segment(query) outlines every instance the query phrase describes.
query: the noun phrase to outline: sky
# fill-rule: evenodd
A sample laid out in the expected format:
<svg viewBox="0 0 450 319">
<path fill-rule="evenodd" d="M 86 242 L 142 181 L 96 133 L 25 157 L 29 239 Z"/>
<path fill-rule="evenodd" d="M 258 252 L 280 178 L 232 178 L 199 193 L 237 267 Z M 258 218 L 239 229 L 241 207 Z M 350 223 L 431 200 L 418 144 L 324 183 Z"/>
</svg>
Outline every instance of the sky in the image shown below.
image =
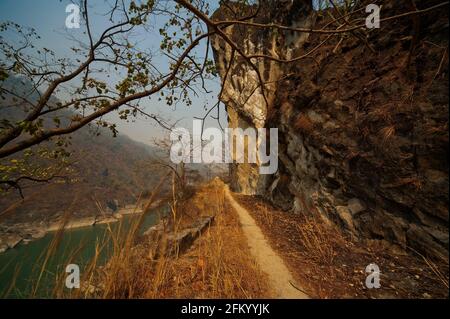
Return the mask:
<svg viewBox="0 0 450 319">
<path fill-rule="evenodd" d="M 72 53 L 69 48 L 75 44 L 70 37 L 75 37 L 81 39 L 87 39 L 83 33 L 83 29 L 66 29 L 65 21 L 68 14 L 65 10 L 70 1 L 61 0 L 0 0 L 0 22 L 11 21 L 17 23 L 22 26 L 35 28 L 41 38 L 37 44 L 42 47 L 46 47 L 54 51 L 58 57 L 70 57 Z M 154 113 L 173 121 L 179 121 L 177 125 L 191 129 L 194 117 L 203 117 L 205 113 L 205 106 L 210 107 L 216 103 L 220 85 L 219 78 L 208 82 L 208 89 L 212 92 L 208 94 L 198 91 L 199 97 L 192 96 L 193 104 L 189 107 L 180 103 L 175 107 L 168 106 L 162 101 L 145 99 L 140 106 L 148 113 Z M 124 134 L 137 141 L 152 145 L 153 140 L 167 136 L 167 132 L 152 120 L 140 117 L 131 123 L 119 119 L 117 114 L 110 114 L 106 119 L 111 122 L 116 123 L 120 134 Z M 107 0 L 97 0 L 89 2 L 92 4 L 89 9 L 91 26 L 94 37 L 103 31 L 108 22 L 102 14 L 108 7 Z M 160 40 L 159 29 L 164 24 L 163 20 L 154 19 L 150 22 L 152 27 L 151 32 L 137 35 L 140 40 L 140 46 L 144 48 L 159 47 Z M 210 118 L 205 122 L 205 127 L 219 127 L 216 120 Z M 222 104 L 220 116 L 222 126 L 226 127 L 226 114 Z M 166 64 L 163 58 L 156 57 L 156 66 L 160 66 L 163 71 Z M 211 1 L 210 6 L 212 10 L 218 6 L 217 1 Z"/>
</svg>

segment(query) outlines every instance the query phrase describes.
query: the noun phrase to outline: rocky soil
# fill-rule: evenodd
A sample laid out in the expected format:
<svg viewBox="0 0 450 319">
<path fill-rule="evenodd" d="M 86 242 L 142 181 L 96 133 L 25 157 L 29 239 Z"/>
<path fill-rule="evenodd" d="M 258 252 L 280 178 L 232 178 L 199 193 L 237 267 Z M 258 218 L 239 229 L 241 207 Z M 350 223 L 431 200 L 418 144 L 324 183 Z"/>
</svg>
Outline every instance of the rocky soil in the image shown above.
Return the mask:
<svg viewBox="0 0 450 319">
<path fill-rule="evenodd" d="M 413 298 L 425 299 L 432 298 L 448 298 L 448 263 L 429 259 L 417 252 L 410 251 L 406 252 L 381 240 L 369 239 L 363 242 L 353 239 L 322 221 L 300 214 L 288 214 L 274 207 L 267 201 L 257 196 L 237 195 L 236 200 L 247 209 L 263 232 L 272 247 L 284 260 L 297 281 L 311 298 Z M 380 288 L 368 289 L 365 282 L 368 275 L 365 268 L 372 263 L 376 264 L 380 271 Z"/>
</svg>

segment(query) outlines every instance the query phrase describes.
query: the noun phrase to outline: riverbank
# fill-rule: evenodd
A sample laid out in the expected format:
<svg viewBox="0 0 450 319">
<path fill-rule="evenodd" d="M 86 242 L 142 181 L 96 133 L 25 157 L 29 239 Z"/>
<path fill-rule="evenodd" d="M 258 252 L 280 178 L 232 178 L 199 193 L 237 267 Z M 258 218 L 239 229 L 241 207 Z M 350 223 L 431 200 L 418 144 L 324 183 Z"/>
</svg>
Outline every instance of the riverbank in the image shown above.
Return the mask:
<svg viewBox="0 0 450 319">
<path fill-rule="evenodd" d="M 27 244 L 35 240 L 43 238 L 47 233 L 54 232 L 62 229 L 67 230 L 93 226 L 97 225 L 113 223 L 120 221 L 123 217 L 134 214 L 138 215 L 143 213 L 143 209 L 137 205 L 128 205 L 114 212 L 106 212 L 93 216 L 84 217 L 66 221 L 64 221 L 61 215 L 60 220 L 48 222 L 43 221 L 32 223 L 15 224 L 6 226 L 0 226 L 0 254 L 21 244 Z M 151 205 L 150 209 L 154 209 L 163 205 L 164 201 L 162 200 L 157 200 Z"/>
<path fill-rule="evenodd" d="M 93 273 L 84 275 L 90 279 L 82 284 L 86 288 L 76 292 L 70 298 L 94 298 L 109 299 L 148 298 L 152 299 L 171 298 L 267 298 L 274 297 L 267 276 L 253 257 L 236 211 L 225 197 L 224 190 L 225 185 L 219 178 L 207 183 L 199 185 L 190 197 L 176 205 L 164 224 L 156 224 L 145 232 L 137 241 L 135 246 L 119 250 L 108 260 L 107 266 L 95 269 Z M 160 236 L 158 229 L 164 232 Z M 161 248 L 154 251 L 155 246 Z"/>
<path fill-rule="evenodd" d="M 107 263 L 117 247 L 118 242 L 122 243 L 138 221 L 142 225 L 139 232 L 141 233 L 159 222 L 161 217 L 165 216 L 167 210 L 165 205 L 146 214 L 124 214 L 120 222 L 96 224 L 95 227 L 81 227 L 61 232 L 49 232 L 42 238 L 33 240 L 26 244 L 19 244 L 13 249 L 9 249 L 0 255 L 0 298 L 57 298 L 55 291 L 61 289 L 66 293 L 64 281 L 59 280 L 66 277 L 65 268 L 69 262 L 80 266 L 80 273 L 84 273 L 94 261 L 96 266 L 100 268 Z"/>
</svg>

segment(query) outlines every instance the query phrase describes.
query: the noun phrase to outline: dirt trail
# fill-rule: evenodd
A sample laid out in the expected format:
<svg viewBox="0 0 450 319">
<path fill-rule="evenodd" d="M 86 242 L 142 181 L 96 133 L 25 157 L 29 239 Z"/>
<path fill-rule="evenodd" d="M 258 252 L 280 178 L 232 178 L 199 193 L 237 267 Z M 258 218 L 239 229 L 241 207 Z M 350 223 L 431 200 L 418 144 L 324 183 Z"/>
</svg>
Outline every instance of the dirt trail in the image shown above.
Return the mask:
<svg viewBox="0 0 450 319">
<path fill-rule="evenodd" d="M 238 213 L 241 225 L 248 242 L 252 254 L 262 269 L 269 276 L 270 284 L 276 298 L 303 299 L 309 298 L 306 294 L 293 287 L 292 284 L 296 287 L 300 287 L 295 282 L 292 275 L 279 255 L 270 247 L 261 230 L 245 208 L 238 204 L 231 194 L 227 185 L 225 188 L 225 195 L 234 209 Z"/>
</svg>

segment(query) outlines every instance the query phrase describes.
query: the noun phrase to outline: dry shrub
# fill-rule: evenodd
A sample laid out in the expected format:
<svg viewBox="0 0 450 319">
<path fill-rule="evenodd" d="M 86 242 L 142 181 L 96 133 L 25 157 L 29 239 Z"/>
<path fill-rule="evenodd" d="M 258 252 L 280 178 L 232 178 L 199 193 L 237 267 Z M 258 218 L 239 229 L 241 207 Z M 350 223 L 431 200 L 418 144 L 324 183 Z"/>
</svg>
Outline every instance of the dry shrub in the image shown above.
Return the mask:
<svg viewBox="0 0 450 319">
<path fill-rule="evenodd" d="M 188 200 L 172 206 L 172 216 L 176 216 L 176 221 L 172 221 L 170 229 L 180 230 L 191 225 L 198 217 L 215 215 L 214 222 L 194 243 L 186 252 L 177 256 L 166 256 L 162 253 L 157 259 L 151 256 L 149 247 L 152 243 L 146 242 L 144 238 L 137 244 L 127 236 L 124 240 L 112 231 L 110 235 L 114 243 L 112 256 L 105 267 L 97 267 L 95 256 L 83 277 L 83 287 L 78 294 L 70 297 L 119 299 L 126 298 L 256 298 L 269 297 L 267 279 L 252 258 L 235 212 L 225 201 L 223 183 L 217 180 L 200 188 L 193 197 Z"/>
<path fill-rule="evenodd" d="M 146 297 L 157 298 L 259 298 L 269 296 L 266 277 L 252 258 L 236 214 L 229 204 L 225 202 L 223 186 L 221 182 L 216 181 L 207 187 L 201 189 L 185 206 L 192 218 L 196 211 L 197 216 L 208 215 L 215 211 L 214 222 L 185 254 L 168 260 L 165 266 L 165 284 L 154 290 Z"/>
<path fill-rule="evenodd" d="M 272 247 L 283 257 L 296 280 L 311 297 L 320 298 L 422 298 L 427 297 L 448 298 L 448 259 L 443 261 L 433 261 L 422 256 L 406 254 L 380 240 L 358 241 L 344 233 L 321 217 L 314 207 L 308 207 L 304 201 L 302 206 L 304 211 L 296 214 L 279 210 L 257 197 L 239 195 L 235 197 L 251 214 L 263 231 Z M 382 289 L 366 289 L 365 284 L 365 267 L 371 263 L 376 263 L 382 271 Z"/>
</svg>

